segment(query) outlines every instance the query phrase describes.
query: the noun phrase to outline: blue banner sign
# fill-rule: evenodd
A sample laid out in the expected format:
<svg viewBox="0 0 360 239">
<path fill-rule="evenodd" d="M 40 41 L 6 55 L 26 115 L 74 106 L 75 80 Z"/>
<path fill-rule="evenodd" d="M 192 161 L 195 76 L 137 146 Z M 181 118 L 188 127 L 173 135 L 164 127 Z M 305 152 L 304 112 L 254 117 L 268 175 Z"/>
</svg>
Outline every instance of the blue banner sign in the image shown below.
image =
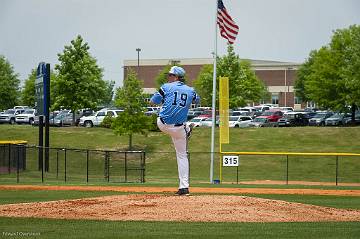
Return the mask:
<svg viewBox="0 0 360 239">
<path fill-rule="evenodd" d="M 47 64 L 43 62 L 40 62 L 37 68 L 37 73 L 35 83 L 35 100 L 36 98 L 35 106 L 36 110 L 37 108 L 38 115 L 48 115 L 49 105 L 49 98 L 50 91 L 49 93 L 50 86 L 49 88 L 50 80 L 50 64 Z"/>
</svg>

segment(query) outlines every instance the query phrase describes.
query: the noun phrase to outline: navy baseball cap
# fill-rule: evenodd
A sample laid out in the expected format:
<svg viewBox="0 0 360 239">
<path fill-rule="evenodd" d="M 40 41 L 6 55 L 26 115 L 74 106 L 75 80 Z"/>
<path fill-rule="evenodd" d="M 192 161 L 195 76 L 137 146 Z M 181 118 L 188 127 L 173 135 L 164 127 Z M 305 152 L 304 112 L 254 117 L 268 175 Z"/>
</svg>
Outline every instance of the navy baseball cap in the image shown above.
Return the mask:
<svg viewBox="0 0 360 239">
<path fill-rule="evenodd" d="M 176 75 L 180 77 L 183 77 L 185 74 L 185 70 L 181 67 L 177 66 L 173 66 L 168 73 L 168 74 L 172 74 Z"/>
</svg>

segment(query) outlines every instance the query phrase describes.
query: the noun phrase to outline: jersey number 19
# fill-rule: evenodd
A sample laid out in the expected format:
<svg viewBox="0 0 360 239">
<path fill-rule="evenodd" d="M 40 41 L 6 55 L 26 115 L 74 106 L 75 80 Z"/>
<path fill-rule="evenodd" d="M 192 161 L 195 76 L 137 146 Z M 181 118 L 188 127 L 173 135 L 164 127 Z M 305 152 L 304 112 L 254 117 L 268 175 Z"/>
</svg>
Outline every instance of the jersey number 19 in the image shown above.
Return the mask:
<svg viewBox="0 0 360 239">
<path fill-rule="evenodd" d="M 188 95 L 183 93 L 180 95 L 180 99 L 182 101 L 178 104 L 182 107 L 185 107 L 186 105 L 186 103 Z M 176 90 L 174 93 L 174 100 L 172 104 L 173 105 L 177 105 L 178 92 Z"/>
</svg>

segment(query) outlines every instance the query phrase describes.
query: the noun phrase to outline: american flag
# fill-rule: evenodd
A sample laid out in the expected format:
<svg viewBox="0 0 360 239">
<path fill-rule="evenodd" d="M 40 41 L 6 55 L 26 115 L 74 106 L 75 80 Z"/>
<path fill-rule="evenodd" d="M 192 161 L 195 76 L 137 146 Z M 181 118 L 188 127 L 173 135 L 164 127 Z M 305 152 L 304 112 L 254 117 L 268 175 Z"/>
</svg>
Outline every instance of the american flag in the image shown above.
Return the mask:
<svg viewBox="0 0 360 239">
<path fill-rule="evenodd" d="M 224 38 L 228 40 L 228 43 L 232 44 L 234 43 L 239 30 L 239 28 L 229 15 L 222 1 L 223 0 L 218 0 L 217 20 L 217 23 L 219 27 L 220 31 L 220 35 Z"/>
</svg>

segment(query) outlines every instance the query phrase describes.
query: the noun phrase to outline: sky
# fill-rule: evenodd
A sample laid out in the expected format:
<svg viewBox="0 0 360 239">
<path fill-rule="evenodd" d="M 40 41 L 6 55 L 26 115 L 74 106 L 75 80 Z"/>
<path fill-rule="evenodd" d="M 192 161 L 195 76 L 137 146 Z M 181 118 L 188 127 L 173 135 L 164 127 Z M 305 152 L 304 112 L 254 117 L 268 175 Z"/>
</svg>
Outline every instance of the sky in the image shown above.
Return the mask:
<svg viewBox="0 0 360 239">
<path fill-rule="evenodd" d="M 117 86 L 122 86 L 124 60 L 137 60 L 136 48 L 140 48 L 140 64 L 142 59 L 211 58 L 215 48 L 215 35 L 217 39 L 217 49 L 219 57 L 226 54 L 226 40 L 215 34 L 216 0 L 58 0 L 0 0 L 0 55 L 5 56 L 23 82 L 40 61 L 51 63 L 52 68 L 59 63 L 57 54 L 62 52 L 65 47 L 80 34 L 89 45 L 91 55 L 96 58 L 99 66 L 104 69 L 104 80 L 114 80 Z M 234 47 L 235 52 L 240 58 L 301 63 L 305 61 L 311 51 L 329 43 L 334 30 L 348 27 L 354 24 L 360 24 L 360 0 L 223 0 L 228 12 L 240 28 Z"/>
</svg>

